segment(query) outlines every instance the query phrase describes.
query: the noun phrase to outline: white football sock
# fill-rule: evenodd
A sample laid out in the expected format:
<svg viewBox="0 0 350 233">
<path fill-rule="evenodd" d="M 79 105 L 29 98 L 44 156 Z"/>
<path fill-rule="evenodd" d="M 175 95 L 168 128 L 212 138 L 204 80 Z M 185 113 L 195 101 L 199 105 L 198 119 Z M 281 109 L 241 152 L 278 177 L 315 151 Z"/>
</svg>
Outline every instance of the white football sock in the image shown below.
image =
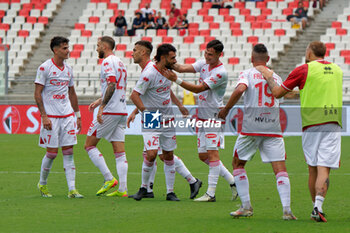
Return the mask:
<svg viewBox="0 0 350 233">
<path fill-rule="evenodd" d="M 142 166 L 142 183 L 141 187 L 148 188 L 149 184 L 149 179 L 154 166 L 154 162 L 150 162 L 145 159 L 144 160 Z"/>
<path fill-rule="evenodd" d="M 291 211 L 290 204 L 290 181 L 287 172 L 283 171 L 276 174 L 276 181 L 277 189 L 279 193 L 284 212 L 289 212 Z"/>
<path fill-rule="evenodd" d="M 42 160 L 40 176 L 40 181 L 38 182 L 42 185 L 47 185 L 47 182 L 48 176 L 52 167 L 53 161 L 56 158 L 57 154 L 58 153 L 50 152 L 46 152 Z"/>
<path fill-rule="evenodd" d="M 75 187 L 75 179 L 76 173 L 73 155 L 73 148 L 69 148 L 71 149 L 62 150 L 63 158 L 63 165 L 66 177 L 67 183 L 69 190 L 69 191 L 77 189 Z"/>
<path fill-rule="evenodd" d="M 175 164 L 174 160 L 165 160 L 164 158 L 164 170 L 166 182 L 167 189 L 167 193 L 169 193 L 174 192 L 175 174 Z"/>
<path fill-rule="evenodd" d="M 109 181 L 113 179 L 113 176 L 109 169 L 110 168 L 108 168 L 103 156 L 100 152 L 95 146 L 91 146 L 91 147 L 86 148 L 86 150 L 91 160 L 97 168 L 99 168 L 100 171 L 104 177 L 105 181 Z"/>
<path fill-rule="evenodd" d="M 323 213 L 322 206 L 325 198 L 323 196 L 317 195 L 316 194 L 315 201 L 315 206 L 313 206 L 318 208 L 318 212 L 319 211 Z"/>
<path fill-rule="evenodd" d="M 127 191 L 127 181 L 128 165 L 128 161 L 127 161 L 125 152 L 117 152 L 116 154 L 115 152 L 116 167 L 119 179 L 119 186 L 118 191 L 123 192 Z"/>
<path fill-rule="evenodd" d="M 233 175 L 228 170 L 223 164 L 220 160 L 220 176 L 221 176 L 231 185 L 233 185 L 235 182 Z"/>
<path fill-rule="evenodd" d="M 247 209 L 251 208 L 250 198 L 249 191 L 249 183 L 248 178 L 246 172 L 244 168 L 239 168 L 241 169 L 234 169 L 233 172 L 233 177 L 234 175 L 237 191 L 241 200 L 243 208 Z"/>
<path fill-rule="evenodd" d="M 181 159 L 175 155 L 174 154 L 175 168 L 176 172 L 177 172 L 188 181 L 189 184 L 192 184 L 196 182 L 196 178 L 194 178 Z"/>
<path fill-rule="evenodd" d="M 155 160 L 153 167 L 153 168 L 150 175 L 149 179 L 149 183 L 147 188 L 147 192 L 153 192 L 153 186 L 154 182 L 157 169 L 157 163 Z"/>
<path fill-rule="evenodd" d="M 216 160 L 218 161 L 210 161 L 209 164 L 209 170 L 208 181 L 208 185 L 207 194 L 213 197 L 215 196 L 216 186 L 219 178 L 220 172 L 220 160 Z"/>
</svg>

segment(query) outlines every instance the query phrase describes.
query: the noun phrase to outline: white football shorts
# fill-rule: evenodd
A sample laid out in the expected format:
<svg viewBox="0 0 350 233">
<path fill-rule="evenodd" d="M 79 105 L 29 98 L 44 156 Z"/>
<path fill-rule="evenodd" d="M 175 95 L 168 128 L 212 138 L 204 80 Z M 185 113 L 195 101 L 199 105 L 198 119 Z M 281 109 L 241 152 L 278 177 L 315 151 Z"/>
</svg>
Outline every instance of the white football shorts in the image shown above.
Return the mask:
<svg viewBox="0 0 350 233">
<path fill-rule="evenodd" d="M 60 118 L 50 118 L 50 119 L 52 123 L 52 130 L 47 130 L 43 128 L 43 124 L 41 124 L 40 136 L 39 141 L 39 146 L 43 147 L 44 148 L 58 148 L 64 146 L 69 146 L 77 144 L 76 129 L 76 121 L 74 116 L 68 116 L 70 117 Z"/>
<path fill-rule="evenodd" d="M 155 150 L 159 151 L 162 150 L 167 151 L 171 151 L 175 150 L 177 146 L 176 141 L 176 136 L 175 131 L 171 130 L 173 131 L 161 132 L 151 132 L 143 133 L 144 146 L 146 151 L 151 150 Z"/>
<path fill-rule="evenodd" d="M 103 123 L 101 124 L 97 122 L 97 119 L 94 119 L 90 126 L 89 130 L 87 134 L 88 136 L 92 136 L 93 135 L 100 139 L 101 138 L 105 138 L 108 142 L 117 141 L 124 142 L 125 140 L 125 131 L 127 119 L 127 115 L 102 115 Z"/>
<path fill-rule="evenodd" d="M 205 129 L 204 127 L 198 128 L 197 137 L 197 143 L 198 153 L 207 153 L 208 150 L 213 150 L 224 149 L 224 135 L 223 131 L 224 127 L 224 123 L 221 128 L 221 129 L 216 130 L 210 129 Z"/>
<path fill-rule="evenodd" d="M 286 155 L 284 141 L 282 137 L 277 137 L 255 136 L 239 135 L 237 139 L 235 144 L 233 156 L 237 156 L 241 160 L 247 161 L 252 159 L 258 149 L 260 153 L 262 161 L 265 163 L 268 163 L 278 161 L 285 161 Z"/>
<path fill-rule="evenodd" d="M 305 158 L 308 165 L 313 166 L 321 166 L 328 167 L 334 169 L 338 169 L 340 164 L 341 146 L 341 127 L 336 124 L 331 123 L 329 124 L 319 125 L 308 128 L 303 132 L 302 137 L 302 144 Z"/>
</svg>

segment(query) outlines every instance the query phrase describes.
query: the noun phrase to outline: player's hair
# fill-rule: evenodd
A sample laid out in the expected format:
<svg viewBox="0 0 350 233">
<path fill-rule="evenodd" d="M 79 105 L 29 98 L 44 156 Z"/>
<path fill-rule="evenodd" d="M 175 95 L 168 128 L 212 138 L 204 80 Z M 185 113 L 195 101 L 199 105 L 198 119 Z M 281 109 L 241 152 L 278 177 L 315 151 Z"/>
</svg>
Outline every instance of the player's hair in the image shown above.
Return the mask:
<svg viewBox="0 0 350 233">
<path fill-rule="evenodd" d="M 138 45 L 145 47 L 147 50 L 149 55 L 152 53 L 153 47 L 151 43 L 151 42 L 144 40 L 139 40 L 141 41 L 137 41 L 135 44 L 135 46 Z"/>
<path fill-rule="evenodd" d="M 114 50 L 115 46 L 115 41 L 112 37 L 108 36 L 104 36 L 98 39 L 100 40 L 100 41 L 108 44 L 109 48 L 112 50 Z"/>
<path fill-rule="evenodd" d="M 314 41 L 310 43 L 308 47 L 313 52 L 316 57 L 319 57 L 324 58 L 324 57 L 326 53 L 327 48 L 326 48 L 325 44 L 319 41 Z"/>
<path fill-rule="evenodd" d="M 67 44 L 69 43 L 69 39 L 65 38 L 66 37 L 57 36 L 55 38 L 54 36 L 51 40 L 50 44 L 50 48 L 52 51 L 53 52 L 54 52 L 53 48 L 59 46 L 63 43 L 67 43 Z"/>
<path fill-rule="evenodd" d="M 156 54 L 154 58 L 158 63 L 161 59 L 161 56 L 166 55 L 167 55 L 171 52 L 176 52 L 176 48 L 173 45 L 165 43 L 166 44 L 161 44 L 157 49 L 157 50 Z"/>
<path fill-rule="evenodd" d="M 215 40 L 210 41 L 207 45 L 206 47 L 207 49 L 212 48 L 218 53 L 221 53 L 223 51 L 224 47 L 223 43 L 220 41 L 215 39 Z"/>
<path fill-rule="evenodd" d="M 253 47 L 253 53 L 254 61 L 261 61 L 266 62 L 268 59 L 268 51 L 265 45 L 261 43 L 257 44 Z"/>
</svg>

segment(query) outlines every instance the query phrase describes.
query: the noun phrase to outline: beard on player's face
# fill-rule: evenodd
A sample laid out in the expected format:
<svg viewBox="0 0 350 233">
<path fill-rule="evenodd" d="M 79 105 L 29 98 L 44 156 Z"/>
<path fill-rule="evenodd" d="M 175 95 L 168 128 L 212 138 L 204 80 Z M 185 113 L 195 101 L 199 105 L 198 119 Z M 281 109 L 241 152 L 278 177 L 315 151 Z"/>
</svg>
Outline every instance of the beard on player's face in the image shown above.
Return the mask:
<svg viewBox="0 0 350 233">
<path fill-rule="evenodd" d="M 98 56 L 100 59 L 104 58 L 104 51 L 98 51 Z"/>
</svg>

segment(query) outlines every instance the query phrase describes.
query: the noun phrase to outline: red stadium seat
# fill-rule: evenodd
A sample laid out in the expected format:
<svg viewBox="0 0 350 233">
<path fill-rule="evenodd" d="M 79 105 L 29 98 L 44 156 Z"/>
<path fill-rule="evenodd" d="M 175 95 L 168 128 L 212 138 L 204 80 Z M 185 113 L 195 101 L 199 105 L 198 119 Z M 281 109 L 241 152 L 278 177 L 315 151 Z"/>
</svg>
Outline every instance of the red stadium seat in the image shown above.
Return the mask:
<svg viewBox="0 0 350 233">
<path fill-rule="evenodd" d="M 167 36 L 167 30 L 165 29 L 158 29 L 157 32 L 157 36 Z"/>
<path fill-rule="evenodd" d="M 7 13 L 3 10 L 0 10 L 0 18 L 1 18 L 6 15 L 4 14 Z"/>
<path fill-rule="evenodd" d="M 0 23 L 0 30 L 8 31 L 10 29 L 10 25 L 8 24 Z"/>
<path fill-rule="evenodd" d="M 108 9 L 117 10 L 118 8 L 118 4 L 116 3 L 108 3 L 107 6 Z"/>
<path fill-rule="evenodd" d="M 198 16 L 199 15 L 206 16 L 208 15 L 208 9 L 204 9 L 206 8 L 202 9 L 201 9 L 197 11 Z"/>
<path fill-rule="evenodd" d="M 81 36 L 84 37 L 91 37 L 92 35 L 92 31 L 88 30 L 82 30 L 81 32 Z"/>
<path fill-rule="evenodd" d="M 257 2 L 256 5 L 256 7 L 261 9 L 266 8 L 267 4 L 266 2 Z"/>
<path fill-rule="evenodd" d="M 32 10 L 31 9 L 33 8 L 33 4 L 31 3 L 25 3 L 22 5 L 22 9 Z"/>
<path fill-rule="evenodd" d="M 90 18 L 89 16 L 89 23 L 95 23 L 95 24 L 100 22 L 100 21 L 99 17 L 95 16 L 91 16 Z"/>
<path fill-rule="evenodd" d="M 28 17 L 30 13 L 30 9 L 21 9 L 18 14 L 19 16 Z"/>
<path fill-rule="evenodd" d="M 325 57 L 329 57 L 330 53 L 330 50 L 327 50 L 325 56 Z"/>
<path fill-rule="evenodd" d="M 325 43 L 325 45 L 328 51 L 329 50 L 333 50 L 335 47 L 335 43 Z"/>
<path fill-rule="evenodd" d="M 286 35 L 286 31 L 283 29 L 277 29 L 274 31 L 274 35 L 277 36 L 282 36 Z"/>
<path fill-rule="evenodd" d="M 202 43 L 200 46 L 200 51 L 202 51 L 206 49 L 207 43 Z"/>
<path fill-rule="evenodd" d="M 219 15 L 225 16 L 229 15 L 229 9 L 225 8 L 221 8 L 220 10 L 219 8 Z"/>
<path fill-rule="evenodd" d="M 131 51 L 125 51 L 124 55 L 126 59 L 127 58 L 132 58 L 132 56 L 133 52 Z"/>
<path fill-rule="evenodd" d="M 349 57 L 350 55 L 350 50 L 341 50 L 340 53 L 341 56 L 344 57 Z"/>
<path fill-rule="evenodd" d="M 212 36 L 209 36 L 205 37 L 205 43 L 207 43 L 211 41 L 216 39 L 216 38 Z"/>
<path fill-rule="evenodd" d="M 203 22 L 213 22 L 214 21 L 214 17 L 212 16 L 203 16 Z"/>
<path fill-rule="evenodd" d="M 254 44 L 258 43 L 259 39 L 257 36 L 250 36 L 247 38 L 247 42 L 250 43 Z"/>
<path fill-rule="evenodd" d="M 80 51 L 84 50 L 84 45 L 82 44 L 74 44 L 73 47 L 73 51 Z"/>
<path fill-rule="evenodd" d="M 78 30 L 84 30 L 85 28 L 85 24 L 81 23 L 75 23 L 75 28 L 73 29 Z"/>
<path fill-rule="evenodd" d="M 224 22 L 234 22 L 235 20 L 235 16 L 229 15 L 225 16 L 224 17 Z"/>
<path fill-rule="evenodd" d="M 232 31 L 231 29 L 232 36 L 242 36 L 243 35 L 243 31 L 239 29 L 233 29 Z"/>
<path fill-rule="evenodd" d="M 192 8 L 192 2 L 190 1 L 182 1 L 181 4 L 181 8 L 184 9 L 188 9 Z"/>
<path fill-rule="evenodd" d="M 333 21 L 335 22 L 332 22 L 332 28 L 342 28 L 342 23 L 337 21 Z"/>
<path fill-rule="evenodd" d="M 209 28 L 212 29 L 220 29 L 220 23 L 211 22 L 210 24 L 209 22 Z"/>
<path fill-rule="evenodd" d="M 347 18 L 348 21 L 350 21 L 350 14 Z"/>
<path fill-rule="evenodd" d="M 260 22 L 252 22 L 251 25 L 251 29 L 258 29 L 262 28 L 262 23 Z"/>
<path fill-rule="evenodd" d="M 270 29 L 272 26 L 273 25 L 269 22 L 263 22 L 262 25 L 262 29 Z"/>
<path fill-rule="evenodd" d="M 183 42 L 183 43 L 187 43 L 191 44 L 194 43 L 194 37 L 192 36 L 186 36 L 188 37 L 184 37 Z"/>
<path fill-rule="evenodd" d="M 185 64 L 192 64 L 196 62 L 196 59 L 194 58 L 188 57 L 190 58 L 185 58 L 184 61 Z"/>
<path fill-rule="evenodd" d="M 240 59 L 236 57 L 232 57 L 228 59 L 228 64 L 234 65 L 239 64 Z"/>
<path fill-rule="evenodd" d="M 242 8 L 244 9 L 240 9 L 240 14 L 246 16 L 251 15 L 251 13 L 250 9 Z"/>
<path fill-rule="evenodd" d="M 146 40 L 147 41 L 152 42 L 152 37 L 142 37 L 142 40 Z"/>
<path fill-rule="evenodd" d="M 242 9 L 245 8 L 245 2 L 238 2 L 234 3 L 234 8 Z"/>
<path fill-rule="evenodd" d="M 272 13 L 272 9 L 266 8 L 262 9 L 261 10 L 261 15 L 271 15 Z"/>
<path fill-rule="evenodd" d="M 41 11 L 45 9 L 46 4 L 39 3 L 35 3 L 33 8 L 38 10 L 42 10 Z"/>
<path fill-rule="evenodd" d="M 70 54 L 70 58 L 72 58 L 76 59 L 80 57 L 81 55 L 81 51 L 71 51 Z"/>
<path fill-rule="evenodd" d="M 210 9 L 212 7 L 212 3 L 210 2 L 204 2 L 202 6 L 204 10 L 205 9 Z"/>
<path fill-rule="evenodd" d="M 260 21 L 261 22 L 266 20 L 267 19 L 267 15 L 258 15 L 260 16 L 256 16 L 256 21 Z"/>
<path fill-rule="evenodd" d="M 199 34 L 199 30 L 197 29 L 189 29 L 188 31 L 188 35 L 191 36 L 198 36 Z"/>
<path fill-rule="evenodd" d="M 350 64 L 350 57 L 345 57 L 344 60 L 345 65 L 346 64 Z"/>
<path fill-rule="evenodd" d="M 116 50 L 121 51 L 125 51 L 127 49 L 127 45 L 125 44 L 117 44 L 116 46 Z"/>
<path fill-rule="evenodd" d="M 285 15 L 292 15 L 293 13 L 293 8 L 286 8 L 282 10 L 282 14 Z"/>
<path fill-rule="evenodd" d="M 336 35 L 341 35 L 339 36 L 347 35 L 347 29 L 336 29 Z"/>
<path fill-rule="evenodd" d="M 173 37 L 163 37 L 162 40 L 163 43 L 173 43 Z"/>
<path fill-rule="evenodd" d="M 231 22 L 230 24 L 230 28 L 231 30 L 236 29 L 240 29 L 241 27 L 240 23 L 236 22 Z"/>
<path fill-rule="evenodd" d="M 246 17 L 245 15 L 245 21 L 248 22 L 255 22 L 256 21 L 256 17 L 251 15 L 247 15 Z"/>
<path fill-rule="evenodd" d="M 298 6 L 298 2 L 294 2 L 296 1 L 288 3 L 288 8 L 297 8 Z"/>
<path fill-rule="evenodd" d="M 38 23 L 41 23 L 45 25 L 48 24 L 48 20 L 49 22 L 48 17 L 42 16 L 41 15 L 38 19 Z"/>
<path fill-rule="evenodd" d="M 35 24 L 37 22 L 37 18 L 35 17 L 30 16 L 26 17 L 26 22 L 28 23 Z"/>
<path fill-rule="evenodd" d="M 29 31 L 25 30 L 19 30 L 18 32 L 18 36 L 21 37 L 25 37 L 25 38 L 29 36 Z"/>
<path fill-rule="evenodd" d="M 203 29 L 205 30 L 200 30 L 199 33 L 200 36 L 210 36 L 210 30 L 208 29 Z"/>
<path fill-rule="evenodd" d="M 197 23 L 189 23 L 188 29 L 197 29 L 198 31 L 199 25 L 198 23 Z"/>
</svg>

